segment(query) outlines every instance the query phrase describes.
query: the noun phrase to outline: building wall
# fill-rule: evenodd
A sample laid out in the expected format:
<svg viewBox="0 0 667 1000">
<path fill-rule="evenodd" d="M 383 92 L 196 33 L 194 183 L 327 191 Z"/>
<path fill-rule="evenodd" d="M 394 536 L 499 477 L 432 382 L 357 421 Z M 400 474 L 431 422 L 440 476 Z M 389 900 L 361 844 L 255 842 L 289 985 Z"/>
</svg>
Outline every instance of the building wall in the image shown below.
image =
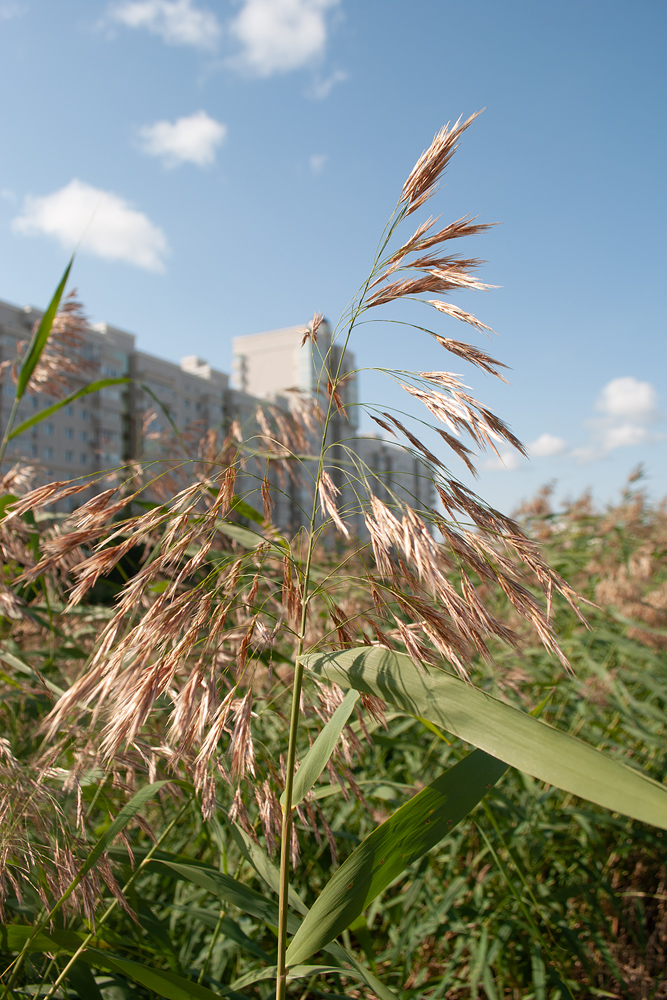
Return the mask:
<svg viewBox="0 0 667 1000">
<path fill-rule="evenodd" d="M 113 472 L 131 459 L 157 459 L 162 447 L 159 437 L 172 429 L 165 409 L 180 431 L 204 432 L 211 426 L 223 433 L 228 377 L 197 357 L 188 357 L 179 365 L 136 350 L 134 335 L 102 323 L 88 327 L 82 334 L 81 358 L 86 364 L 85 374 L 71 380 L 71 392 L 99 379 L 129 376 L 133 380 L 125 385 L 109 386 L 72 402 L 10 442 L 2 466 L 3 473 L 18 460 L 34 466 L 36 483 L 98 476 L 106 471 Z M 34 323 L 43 315 L 38 310 L 18 307 L 0 301 L 0 361 L 13 360 L 17 353 L 17 342 L 30 339 Z M 15 426 L 62 398 L 63 392 L 55 396 L 27 392 L 20 405 Z M 9 368 L 0 381 L 0 418 L 3 430 L 8 420 L 14 398 L 14 387 Z M 80 503 L 88 497 L 85 492 L 71 499 L 73 503 Z M 149 410 L 155 414 L 148 424 Z"/>
<path fill-rule="evenodd" d="M 316 342 L 309 340 L 301 346 L 306 326 L 296 326 L 233 338 L 232 386 L 260 399 L 271 399 L 295 389 L 312 396 L 319 396 L 322 406 L 326 405 L 329 372 L 337 372 L 341 366 L 341 374 L 348 375 L 341 387 L 340 391 L 351 428 L 357 427 L 357 390 L 354 369 L 354 354 L 347 352 L 340 367 L 341 350 L 333 340 L 333 334 L 328 320 L 323 320 L 318 329 Z"/>
<path fill-rule="evenodd" d="M 10 442 L 1 471 L 5 471 L 18 460 L 36 467 L 36 483 L 90 477 L 112 472 L 131 460 L 149 462 L 165 456 L 165 435 L 173 438 L 171 420 L 186 441 L 196 442 L 211 428 L 218 432 L 220 443 L 234 421 L 240 423 L 245 440 L 262 433 L 257 418 L 258 407 L 290 413 L 297 388 L 303 397 L 328 406 L 326 365 L 336 370 L 341 359 L 326 320 L 319 327 L 317 344 L 300 346 L 305 327 L 292 327 L 234 339 L 233 380 L 197 356 L 185 357 L 179 365 L 136 349 L 135 336 L 105 323 L 85 329 L 80 353 L 89 367 L 84 376 L 74 381 L 73 390 L 97 379 L 130 376 L 127 385 L 110 386 L 74 401 Z M 347 416 L 335 412 L 329 430 L 328 471 L 340 491 L 340 507 L 352 511 L 357 503 L 355 494 L 363 483 L 388 504 L 405 499 L 418 507 L 434 505 L 433 489 L 426 462 L 377 437 L 357 435 L 356 376 L 352 373 L 341 388 Z M 293 532 L 310 521 L 315 464 L 307 461 L 268 462 L 261 454 L 248 460 L 235 491 L 262 512 L 261 483 L 266 476 L 272 486 L 274 524 Z M 0 302 L 0 361 L 15 359 L 17 341 L 28 339 L 40 311 Z M 57 401 L 48 395 L 27 393 L 19 407 L 17 424 Z M 14 400 L 14 387 L 8 369 L 0 381 L 0 418 L 4 429 Z M 358 534 L 364 535 L 363 518 L 353 514 L 351 523 Z M 354 356 L 346 355 L 343 371 L 352 372 Z M 311 434 L 309 449 L 314 454 L 320 445 Z M 88 498 L 85 492 L 70 499 L 73 505 Z"/>
<path fill-rule="evenodd" d="M 19 458 L 36 467 L 38 480 L 74 479 L 116 469 L 126 459 L 128 451 L 127 394 L 124 386 L 109 386 L 74 401 L 10 441 L 3 462 L 3 472 Z M 85 378 L 72 379 L 71 391 L 97 379 L 122 377 L 128 374 L 130 360 L 134 347 L 134 336 L 120 331 L 103 331 L 90 328 L 79 351 L 88 368 Z M 0 302 L 0 360 L 14 360 L 17 352 L 17 341 L 29 341 L 34 323 L 41 318 L 41 313 L 30 308 L 22 309 Z M 32 393 L 28 391 L 22 399 L 15 422 L 16 426 L 55 403 L 64 394 Z M 8 368 L 4 373 L 0 385 L 0 417 L 3 429 L 8 421 L 14 398 L 14 385 Z"/>
</svg>

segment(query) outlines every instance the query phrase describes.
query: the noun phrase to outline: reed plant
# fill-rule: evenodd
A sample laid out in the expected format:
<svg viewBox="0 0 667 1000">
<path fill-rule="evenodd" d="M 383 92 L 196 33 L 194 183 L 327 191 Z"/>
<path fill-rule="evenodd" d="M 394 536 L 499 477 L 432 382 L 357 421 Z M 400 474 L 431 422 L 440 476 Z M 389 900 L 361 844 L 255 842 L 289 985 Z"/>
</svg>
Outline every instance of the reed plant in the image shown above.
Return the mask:
<svg viewBox="0 0 667 1000">
<path fill-rule="evenodd" d="M 534 797 L 593 803 L 574 811 L 583 828 L 606 808 L 616 831 L 629 821 L 667 830 L 667 798 L 654 739 L 665 686 L 641 697 L 646 723 L 614 725 L 614 739 L 602 738 L 574 693 L 569 635 L 586 628 L 577 591 L 526 527 L 488 505 L 450 471 L 458 460 L 474 470 L 474 449 L 523 448 L 503 421 L 472 396 L 462 377 L 447 371 L 386 371 L 429 415 L 418 422 L 389 407 L 367 407 L 370 417 L 411 453 L 434 488 L 438 504 L 426 505 L 384 482 L 331 427 L 345 425 L 346 353 L 375 317 L 406 301 L 484 334 L 490 329 L 446 295 L 488 288 L 475 276 L 480 261 L 453 251 L 453 244 L 488 228 L 467 217 L 444 226 L 429 217 L 405 237 L 410 218 L 429 201 L 472 116 L 440 131 L 412 169 L 381 238 L 369 272 L 323 351 L 318 342 L 319 316 L 303 331 L 322 379 L 314 400 L 294 394 L 289 408 L 261 406 L 250 428 L 232 424 L 221 442 L 209 435 L 196 459 L 180 456 L 136 466 L 65 517 L 48 516 L 53 505 L 90 488 L 90 482 L 51 483 L 5 501 L 1 528 L 6 557 L 5 586 L 15 599 L 12 634 L 6 631 L 0 657 L 40 689 L 41 707 L 21 701 L 21 723 L 39 717 L 42 737 L 30 733 L 25 765 L 7 744 L 5 784 L 7 817 L 1 903 L 29 920 L 6 920 L 4 996 L 102 995 L 91 971 L 137 985 L 131 996 L 197 997 L 240 996 L 374 996 L 506 996 L 529 962 L 535 997 L 587 995 L 565 954 L 577 931 L 534 881 L 535 863 L 514 840 L 523 824 L 539 842 L 530 814 Z M 422 324 L 418 317 L 406 328 L 479 371 L 502 378 L 503 365 L 484 350 Z M 301 529 L 291 537 L 271 521 L 276 498 L 296 483 L 310 483 Z M 38 821 L 41 799 L 57 781 L 77 800 L 73 815 L 53 795 L 59 853 L 44 858 L 36 848 L 48 838 Z M 17 392 L 26 391 L 58 307 L 55 301 L 18 372 Z M 152 939 L 147 962 L 141 943 L 128 959 L 114 927 L 122 911 L 132 939 L 141 927 Z M 43 629 L 51 629 L 51 661 L 61 664 L 57 679 L 31 665 Z M 167 926 L 146 903 L 146 893 L 163 902 L 176 884 Z M 97 600 L 102 580 L 116 580 L 113 604 Z M 126 827 L 136 821 L 145 831 L 141 849 L 129 842 Z M 643 769 L 625 764 L 626 748 L 642 754 Z M 534 513 L 531 525 L 551 525 L 554 516 Z M 70 631 L 69 657 L 53 648 Z M 591 951 L 586 942 L 576 953 L 582 969 Z M 608 935 L 597 935 L 590 946 L 609 949 Z M 174 947 L 171 932 L 182 924 L 182 947 Z M 594 908 L 604 880 L 601 874 L 589 902 Z M 127 556 L 139 552 L 142 560 L 128 572 Z M 36 973 L 32 955 L 51 955 Z M 473 880 L 471 903 L 459 904 Z M 111 896 L 100 911 L 103 882 Z M 556 690 L 533 699 L 539 685 Z M 94 825 L 101 806 L 109 818 Z"/>
</svg>

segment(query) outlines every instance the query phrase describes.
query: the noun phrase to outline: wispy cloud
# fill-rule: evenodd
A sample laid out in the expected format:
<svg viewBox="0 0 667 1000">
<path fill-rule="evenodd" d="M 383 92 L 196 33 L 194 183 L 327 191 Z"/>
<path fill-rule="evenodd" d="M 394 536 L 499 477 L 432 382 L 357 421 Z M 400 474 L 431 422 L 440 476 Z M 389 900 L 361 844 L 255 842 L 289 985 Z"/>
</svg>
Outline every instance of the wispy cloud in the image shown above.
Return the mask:
<svg viewBox="0 0 667 1000">
<path fill-rule="evenodd" d="M 508 472 L 517 470 L 524 460 L 520 453 L 513 449 L 501 449 L 498 455 L 488 458 L 484 463 L 483 467 L 490 471 L 501 471 Z"/>
<path fill-rule="evenodd" d="M 328 27 L 326 15 L 328 10 L 337 6 L 340 0 L 244 0 L 242 8 L 229 27 L 231 33 L 241 45 L 241 52 L 230 61 L 232 65 L 253 75 L 263 77 L 296 69 L 310 64 L 324 53 L 327 40 Z"/>
<path fill-rule="evenodd" d="M 660 411 L 657 391 L 651 383 L 638 380 L 632 376 L 624 376 L 609 381 L 603 388 L 595 401 L 594 408 L 601 415 L 585 422 L 584 427 L 588 440 L 575 447 L 570 447 L 564 439 L 546 431 L 526 446 L 530 459 L 548 459 L 558 457 L 581 464 L 588 464 L 603 459 L 616 450 L 647 445 L 667 439 L 667 435 L 655 425 L 666 416 Z M 514 471 L 524 465 L 524 460 L 515 452 L 501 449 L 501 457 L 490 457 L 484 464 L 485 469 L 499 471 Z"/>
<path fill-rule="evenodd" d="M 15 2 L 15 0 L 1 0 L 0 5 L 0 21 L 11 20 L 22 16 L 26 13 L 28 8 L 25 3 Z"/>
<path fill-rule="evenodd" d="M 335 70 L 328 76 L 324 78 L 316 77 L 315 81 L 309 90 L 307 96 L 317 99 L 325 99 L 334 87 L 339 83 L 345 82 L 348 78 L 348 74 L 344 71 L 340 70 Z"/>
<path fill-rule="evenodd" d="M 567 445 L 563 439 L 557 436 L 547 433 L 543 433 L 534 441 L 528 445 L 528 451 L 531 457 L 551 457 L 561 454 L 566 451 Z"/>
<path fill-rule="evenodd" d="M 228 127 L 214 119 L 202 110 L 190 116 L 180 118 L 173 122 L 163 120 L 140 129 L 141 149 L 150 155 L 162 158 L 165 165 L 171 167 L 190 162 L 201 167 L 209 166 L 214 162 L 217 149 L 226 137 Z"/>
<path fill-rule="evenodd" d="M 328 160 L 328 154 L 318 153 L 316 154 L 312 154 L 309 159 L 309 166 L 312 173 L 317 174 L 321 173 L 325 167 Z"/>
<path fill-rule="evenodd" d="M 602 390 L 596 402 L 595 409 L 604 416 L 589 423 L 592 441 L 590 446 L 577 454 L 578 461 L 589 461 L 603 456 L 616 449 L 637 446 L 664 437 L 652 427 L 660 416 L 657 391 L 651 383 L 640 381 L 631 375 L 610 380 Z"/>
<path fill-rule="evenodd" d="M 193 0 L 122 0 L 111 6 L 108 15 L 108 20 L 132 29 L 144 29 L 160 37 L 166 44 L 187 46 L 211 50 L 217 47 L 221 33 L 221 28 L 216 16 L 212 11 L 197 7 Z"/>
<path fill-rule="evenodd" d="M 67 249 L 73 248 L 82 238 L 82 248 L 95 255 L 108 260 L 118 260 L 145 269 L 159 272 L 164 270 L 164 261 L 169 249 L 165 233 L 143 213 L 135 209 L 125 200 L 116 194 L 96 188 L 74 178 L 67 186 L 46 196 L 26 197 L 22 213 L 13 220 L 12 227 L 15 232 L 29 236 L 46 235 L 55 239 Z"/>
</svg>

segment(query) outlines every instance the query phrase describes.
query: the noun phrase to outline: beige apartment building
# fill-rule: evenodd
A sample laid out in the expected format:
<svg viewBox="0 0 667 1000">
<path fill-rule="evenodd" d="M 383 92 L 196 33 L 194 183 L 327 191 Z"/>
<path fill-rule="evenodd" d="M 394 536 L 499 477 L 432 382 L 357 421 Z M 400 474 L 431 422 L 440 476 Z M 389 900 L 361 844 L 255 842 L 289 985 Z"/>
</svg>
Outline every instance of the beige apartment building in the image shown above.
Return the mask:
<svg viewBox="0 0 667 1000">
<path fill-rule="evenodd" d="M 324 408 L 328 403 L 327 385 L 330 371 L 343 376 L 340 392 L 346 415 L 334 412 L 329 434 L 328 469 L 335 484 L 340 491 L 339 505 L 348 515 L 348 522 L 359 535 L 365 532 L 357 495 L 368 489 L 390 504 L 402 499 L 419 507 L 434 507 L 435 493 L 429 468 L 424 459 L 375 435 L 359 435 L 358 385 L 354 353 L 347 351 L 341 365 L 341 348 L 334 342 L 330 324 L 324 319 L 318 328 L 316 344 L 302 343 L 305 326 L 295 326 L 234 338 L 232 350 L 232 386 L 263 400 L 279 400 L 295 389 L 308 396 L 317 398 Z M 306 482 L 298 497 L 301 510 L 309 509 L 309 495 Z M 312 478 L 306 465 L 305 480 Z"/>
<path fill-rule="evenodd" d="M 36 468 L 44 481 L 95 475 L 106 469 L 114 469 L 123 463 L 128 451 L 126 401 L 122 386 L 110 386 L 73 402 L 32 427 L 9 443 L 3 464 L 3 472 L 18 459 L 24 460 Z M 134 348 L 134 336 L 118 330 L 105 330 L 90 327 L 81 348 L 81 359 L 86 365 L 87 375 L 85 381 L 126 376 L 129 372 L 130 359 Z M 41 313 L 29 307 L 22 309 L 0 301 L 0 361 L 12 361 L 17 355 L 17 342 L 29 340 L 34 323 L 41 318 Z M 15 422 L 16 427 L 56 401 L 56 397 L 27 392 L 21 401 Z M 9 368 L 3 374 L 0 384 L 0 419 L 4 431 L 14 399 L 14 387 Z"/>
<path fill-rule="evenodd" d="M 341 366 L 340 350 L 325 319 L 319 327 L 316 345 L 301 344 L 305 327 L 295 326 L 233 339 L 232 378 L 197 356 L 186 356 L 179 365 L 137 349 L 135 335 L 102 322 L 84 328 L 79 351 L 86 370 L 72 386 L 72 390 L 97 379 L 128 377 L 128 383 L 104 388 L 72 402 L 11 441 L 2 464 L 3 473 L 17 461 L 34 466 L 38 483 L 111 474 L 133 459 L 148 462 L 164 457 L 164 437 L 173 425 L 196 441 L 212 427 L 221 437 L 236 420 L 248 436 L 258 432 L 257 407 L 273 407 L 282 412 L 293 410 L 296 396 L 326 404 L 328 374 Z M 420 506 L 433 504 L 433 489 L 422 460 L 375 436 L 358 436 L 357 380 L 352 353 L 343 359 L 341 395 L 346 415 L 335 413 L 329 432 L 328 469 L 341 492 L 340 505 L 351 512 L 351 526 L 363 534 L 363 521 L 352 513 L 356 507 L 355 486 L 365 476 L 374 491 L 388 500 L 401 496 Z M 287 475 L 271 470 L 276 525 L 292 532 L 307 522 L 312 503 L 313 463 L 294 461 Z M 15 359 L 18 341 L 27 341 L 41 312 L 0 301 L 0 362 Z M 257 459 L 238 480 L 237 491 L 261 511 L 259 487 L 268 467 L 266 461 Z M 17 424 L 57 401 L 47 395 L 27 392 L 19 407 Z M 0 423 L 4 430 L 15 395 L 9 369 L 0 378 Z M 84 492 L 64 504 L 67 511 L 87 497 Z"/>
</svg>

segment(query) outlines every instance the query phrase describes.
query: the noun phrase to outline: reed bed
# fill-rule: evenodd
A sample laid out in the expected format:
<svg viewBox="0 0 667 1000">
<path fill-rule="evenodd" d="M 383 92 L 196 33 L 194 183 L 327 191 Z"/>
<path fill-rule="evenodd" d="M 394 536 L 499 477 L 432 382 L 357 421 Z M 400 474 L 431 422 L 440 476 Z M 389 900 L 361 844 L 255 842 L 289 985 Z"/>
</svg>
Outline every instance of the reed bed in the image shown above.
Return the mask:
<svg viewBox="0 0 667 1000">
<path fill-rule="evenodd" d="M 666 996 L 664 831 L 667 827 L 664 757 L 665 660 L 664 515 L 631 483 L 619 507 L 601 514 L 584 502 L 555 513 L 545 493 L 513 518 L 497 512 L 458 479 L 451 466 L 504 444 L 523 450 L 510 428 L 472 395 L 462 376 L 446 371 L 385 373 L 426 409 L 423 422 L 387 408 L 369 407 L 369 415 L 417 458 L 439 497 L 430 509 L 391 489 L 330 431 L 346 419 L 344 357 L 362 322 L 381 322 L 398 300 L 484 335 L 489 328 L 445 296 L 488 287 L 475 276 L 480 262 L 451 248 L 488 228 L 472 220 L 409 222 L 430 198 L 472 117 L 440 131 L 408 177 L 366 277 L 335 330 L 333 350 L 321 351 L 317 315 L 304 332 L 322 374 L 315 399 L 294 396 L 289 409 L 262 405 L 249 426 L 208 432 L 197 447 L 176 429 L 160 460 L 130 467 L 66 516 L 52 513 L 62 501 L 90 489 L 90 481 L 28 487 L 16 469 L 5 484 L 0 531 L 4 562 L 0 651 L 7 737 L 1 745 L 3 996 L 163 997 L 485 997 Z M 16 400 L 48 369 L 50 334 L 68 318 L 59 307 L 70 267 L 16 369 Z M 485 351 L 420 323 L 413 328 L 458 363 L 501 378 L 503 365 Z M 296 477 L 311 486 L 301 529 L 291 536 L 271 521 L 276 501 Z M 15 437 L 14 410 L 3 444 Z"/>
</svg>

